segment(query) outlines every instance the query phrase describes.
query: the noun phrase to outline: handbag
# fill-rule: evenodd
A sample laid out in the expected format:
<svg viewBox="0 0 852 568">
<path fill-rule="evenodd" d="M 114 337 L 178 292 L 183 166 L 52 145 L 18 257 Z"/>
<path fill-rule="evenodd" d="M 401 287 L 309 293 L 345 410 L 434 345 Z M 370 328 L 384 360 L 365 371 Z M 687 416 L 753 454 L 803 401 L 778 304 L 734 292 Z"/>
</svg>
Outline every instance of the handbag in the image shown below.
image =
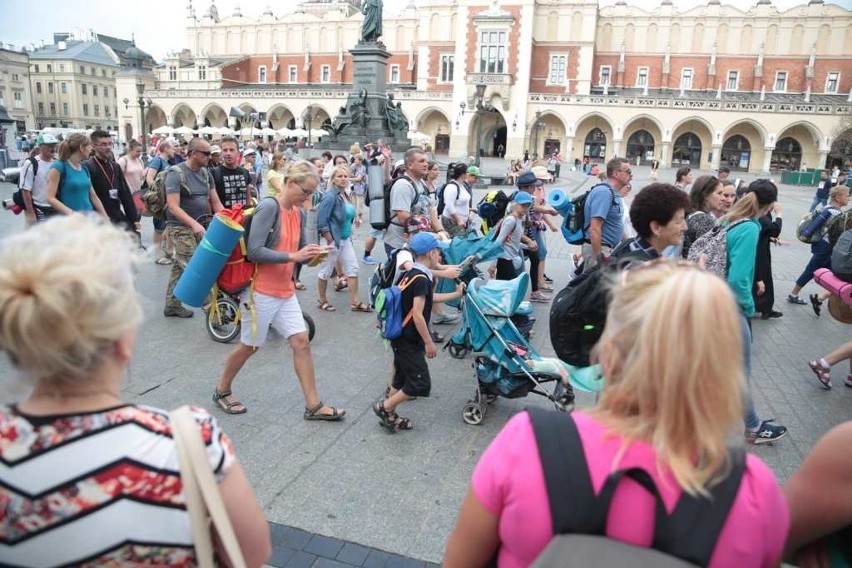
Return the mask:
<svg viewBox="0 0 852 568">
<path fill-rule="evenodd" d="M 173 436 L 177 450 L 182 482 L 192 529 L 197 565 L 202 568 L 212 568 L 216 565 L 211 528 L 215 529 L 233 568 L 245 568 L 245 562 L 221 495 L 208 460 L 206 451 L 199 427 L 189 406 L 183 406 L 169 413 Z"/>
</svg>

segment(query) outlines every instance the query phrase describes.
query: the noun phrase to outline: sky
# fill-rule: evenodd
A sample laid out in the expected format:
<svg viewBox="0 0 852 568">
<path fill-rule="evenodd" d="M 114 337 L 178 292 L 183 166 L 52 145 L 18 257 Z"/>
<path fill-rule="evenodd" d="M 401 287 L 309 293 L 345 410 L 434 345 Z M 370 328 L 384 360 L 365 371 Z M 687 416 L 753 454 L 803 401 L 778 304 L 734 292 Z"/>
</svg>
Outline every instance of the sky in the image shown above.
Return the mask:
<svg viewBox="0 0 852 568">
<path fill-rule="evenodd" d="M 18 47 L 31 43 L 52 43 L 52 33 L 79 27 L 90 28 L 100 33 L 126 39 L 135 34 L 137 45 L 160 61 L 167 51 L 178 51 L 185 46 L 186 38 L 184 25 L 187 0 L 147 0 L 143 2 L 126 0 L 85 0 L 81 2 L 69 2 L 65 0 L 41 0 L 34 4 L 24 0 L 0 0 L 0 42 Z M 267 5 L 278 6 L 289 4 L 294 0 L 215 0 L 221 17 L 230 15 L 238 3 L 245 17 L 258 17 Z M 384 0 L 386 12 L 401 12 L 411 0 Z M 808 0 L 773 0 L 773 4 L 781 11 L 796 5 L 806 4 Z M 678 8 L 683 9 L 706 3 L 706 0 L 672 0 Z M 197 14 L 202 15 L 209 7 L 209 0 L 193 0 Z M 630 4 L 657 5 L 660 0 L 627 0 Z M 852 9 L 852 0 L 833 0 L 833 3 Z M 757 0 L 736 0 L 737 5 L 755 5 Z M 616 0 L 601 0 L 602 5 L 614 4 Z M 279 17 L 284 10 L 273 8 L 273 13 Z M 38 9 L 38 16 L 34 18 L 33 5 Z M 733 4 L 732 0 L 722 0 L 723 4 Z"/>
</svg>

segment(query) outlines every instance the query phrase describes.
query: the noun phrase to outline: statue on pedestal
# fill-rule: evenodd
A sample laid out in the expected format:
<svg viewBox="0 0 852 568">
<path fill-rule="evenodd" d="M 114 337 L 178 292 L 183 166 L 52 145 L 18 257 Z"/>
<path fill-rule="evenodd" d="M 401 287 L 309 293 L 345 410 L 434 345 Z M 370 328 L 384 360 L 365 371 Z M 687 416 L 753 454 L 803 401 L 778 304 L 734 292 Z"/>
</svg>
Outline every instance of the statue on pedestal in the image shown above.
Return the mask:
<svg viewBox="0 0 852 568">
<path fill-rule="evenodd" d="M 358 126 L 362 128 L 366 128 L 370 115 L 369 109 L 367 107 L 367 90 L 362 88 L 359 98 L 350 104 L 349 108 L 351 119 L 351 125 Z"/>
<path fill-rule="evenodd" d="M 362 26 L 361 37 L 361 41 L 366 42 L 376 42 L 382 35 L 382 16 L 383 0 L 364 0 L 362 6 L 362 12 L 364 15 L 364 20 Z"/>
<path fill-rule="evenodd" d="M 405 132 L 408 128 L 408 120 L 401 108 L 401 102 L 394 103 L 394 98 L 392 94 L 388 94 L 385 111 L 389 129 L 394 132 Z"/>
</svg>

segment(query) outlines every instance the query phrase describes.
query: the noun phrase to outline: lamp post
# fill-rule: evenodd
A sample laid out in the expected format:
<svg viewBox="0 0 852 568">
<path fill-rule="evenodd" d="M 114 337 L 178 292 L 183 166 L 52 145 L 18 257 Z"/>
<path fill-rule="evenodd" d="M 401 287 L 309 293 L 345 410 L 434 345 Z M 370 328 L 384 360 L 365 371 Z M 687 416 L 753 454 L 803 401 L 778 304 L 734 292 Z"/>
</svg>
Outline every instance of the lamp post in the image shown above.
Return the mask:
<svg viewBox="0 0 852 568">
<path fill-rule="evenodd" d="M 536 111 L 535 116 L 535 120 L 533 126 L 534 136 L 533 155 L 533 159 L 536 159 L 538 156 L 537 152 L 538 148 L 538 140 L 540 131 L 544 129 L 545 125 L 543 121 L 540 120 L 541 115 L 541 111 Z"/>
<path fill-rule="evenodd" d="M 303 116 L 303 123 L 305 123 L 307 127 L 308 135 L 308 149 L 310 150 L 312 145 L 311 138 L 311 133 L 313 118 L 314 105 L 311 104 L 306 107 L 305 112 Z"/>
<path fill-rule="evenodd" d="M 138 97 L 137 101 L 140 111 L 140 129 L 143 152 L 147 154 L 148 148 L 147 139 L 145 129 L 145 112 L 146 102 L 144 98 L 144 92 L 145 86 L 141 78 L 138 78 L 136 82 L 136 89 Z M 150 109 L 150 98 L 148 101 L 148 106 Z"/>
<path fill-rule="evenodd" d="M 484 102 L 484 96 L 487 85 L 481 82 L 476 85 L 476 102 L 473 109 L 468 110 L 465 101 L 460 102 L 460 114 L 463 115 L 470 111 L 476 114 L 474 118 L 477 122 L 477 130 L 475 154 L 475 165 L 479 168 L 481 161 L 481 144 L 482 130 L 484 114 L 493 110 L 493 106 L 489 103 Z M 457 118 L 456 124 L 458 127 L 459 121 Z"/>
</svg>

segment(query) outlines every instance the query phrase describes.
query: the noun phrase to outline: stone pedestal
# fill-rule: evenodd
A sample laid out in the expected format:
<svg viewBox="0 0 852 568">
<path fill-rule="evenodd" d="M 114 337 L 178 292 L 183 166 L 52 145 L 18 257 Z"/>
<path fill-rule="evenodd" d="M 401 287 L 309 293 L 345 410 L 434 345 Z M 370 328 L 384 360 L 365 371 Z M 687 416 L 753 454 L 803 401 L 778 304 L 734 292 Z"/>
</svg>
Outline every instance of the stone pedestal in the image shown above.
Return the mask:
<svg viewBox="0 0 852 568">
<path fill-rule="evenodd" d="M 388 120 L 387 64 L 390 54 L 381 42 L 365 42 L 361 41 L 350 52 L 353 56 L 353 85 L 345 106 L 346 112 L 334 117 L 332 127 L 343 126 L 338 133 L 333 133 L 315 147 L 320 148 L 347 148 L 354 142 L 361 143 L 383 139 L 397 151 L 410 144 L 407 138 L 408 124 L 396 131 L 392 130 Z M 353 120 L 357 113 L 352 111 L 359 106 L 366 93 L 365 103 L 368 115 L 365 124 L 348 122 Z"/>
</svg>

